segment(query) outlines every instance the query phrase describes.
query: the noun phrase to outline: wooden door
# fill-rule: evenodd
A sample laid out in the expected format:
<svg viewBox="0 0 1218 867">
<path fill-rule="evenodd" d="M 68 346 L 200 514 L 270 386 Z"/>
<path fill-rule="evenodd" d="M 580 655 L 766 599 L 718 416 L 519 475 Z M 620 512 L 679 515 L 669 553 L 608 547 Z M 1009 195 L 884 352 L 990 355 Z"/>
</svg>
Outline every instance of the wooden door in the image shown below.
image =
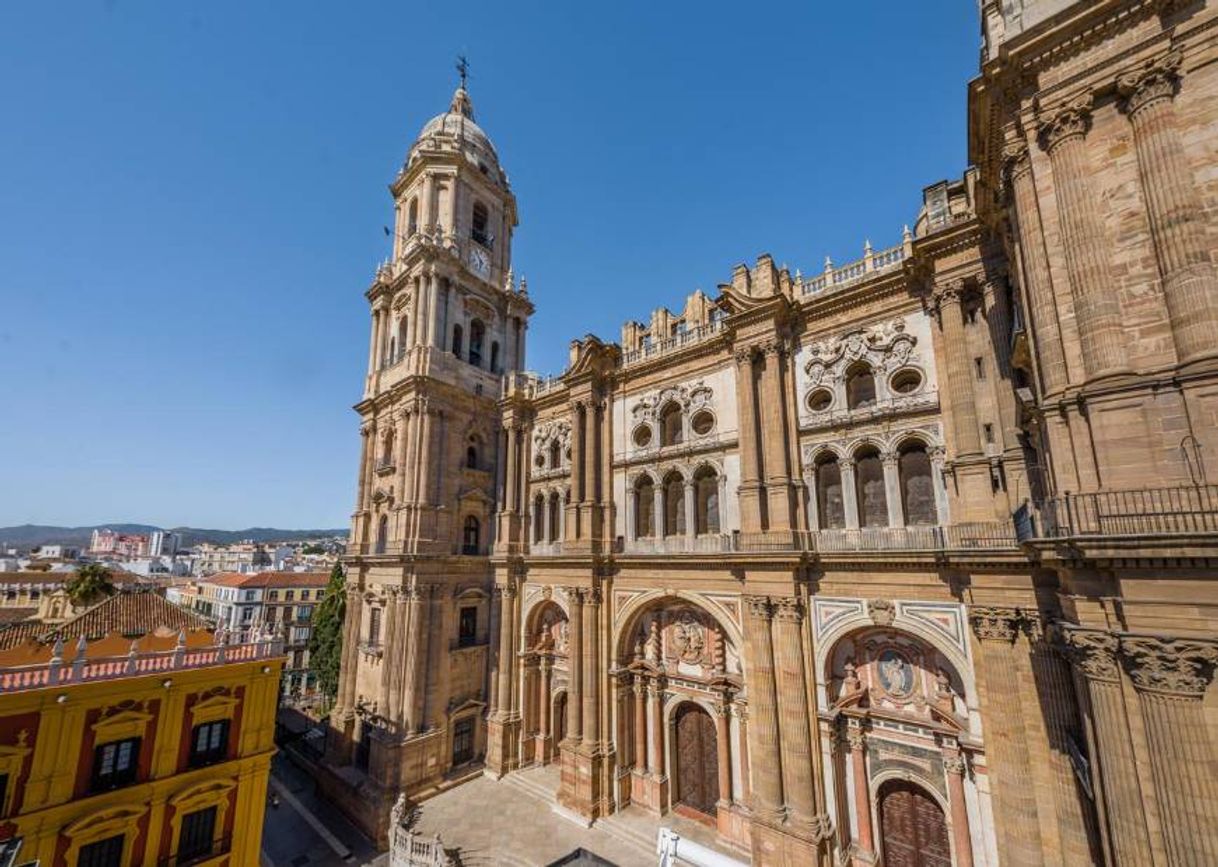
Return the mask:
<svg viewBox="0 0 1218 867">
<path fill-rule="evenodd" d="M 718 757 L 715 725 L 707 713 L 695 705 L 686 703 L 677 711 L 676 734 L 677 798 L 678 802 L 708 815 L 714 815 L 719 796 L 718 787 Z"/>
<path fill-rule="evenodd" d="M 950 844 L 944 815 L 938 804 L 920 787 L 904 780 L 886 782 L 880 792 L 881 845 L 885 867 L 951 867 Z"/>
</svg>

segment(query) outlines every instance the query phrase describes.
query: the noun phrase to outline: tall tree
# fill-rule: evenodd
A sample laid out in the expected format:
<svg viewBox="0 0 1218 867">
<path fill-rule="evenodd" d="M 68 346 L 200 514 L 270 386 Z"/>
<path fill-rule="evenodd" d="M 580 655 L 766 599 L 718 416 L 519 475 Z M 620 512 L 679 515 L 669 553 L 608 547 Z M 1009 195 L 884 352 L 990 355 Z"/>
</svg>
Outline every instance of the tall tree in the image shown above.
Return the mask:
<svg viewBox="0 0 1218 867">
<path fill-rule="evenodd" d="M 316 676 L 318 689 L 325 698 L 325 703 L 328 708 L 336 698 L 342 655 L 342 635 L 346 609 L 345 577 L 341 564 L 336 563 L 332 570 L 324 599 L 317 606 L 313 616 L 312 630 L 309 642 L 309 668 Z"/>
<path fill-rule="evenodd" d="M 77 568 L 73 576 L 65 583 L 65 590 L 72 604 L 77 607 L 86 606 L 116 592 L 110 571 L 101 563 L 88 563 Z"/>
</svg>

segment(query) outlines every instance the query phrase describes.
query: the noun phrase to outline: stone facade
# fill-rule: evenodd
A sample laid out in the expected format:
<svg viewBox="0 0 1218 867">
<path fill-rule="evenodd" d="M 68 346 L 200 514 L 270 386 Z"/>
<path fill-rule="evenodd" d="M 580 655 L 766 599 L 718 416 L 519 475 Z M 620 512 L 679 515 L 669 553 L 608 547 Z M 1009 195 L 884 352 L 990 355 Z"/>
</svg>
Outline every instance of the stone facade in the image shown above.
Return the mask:
<svg viewBox="0 0 1218 867">
<path fill-rule="evenodd" d="M 766 254 L 717 289 L 623 326 L 620 344 L 590 336 L 572 343 L 567 371 L 550 381 L 519 372 L 529 302 L 507 277 L 507 242 L 483 265 L 471 202 L 481 202 L 508 238 L 512 200 L 484 139 L 460 90 L 450 113 L 430 122 L 393 189 L 404 214 L 418 183 L 458 191 L 425 212 L 421 241 L 401 241 L 369 293 L 375 312 L 352 566 L 349 635 L 328 774 L 352 805 L 374 803 L 377 826 L 399 791 L 416 798 L 461 778 L 453 763 L 480 758 L 496 777 L 536 762 L 560 766 L 559 808 L 588 823 L 625 809 L 699 816 L 759 864 L 1200 864 L 1218 861 L 1218 798 L 1213 775 L 1218 724 L 1218 598 L 1213 589 L 1218 490 L 1206 477 L 1206 457 L 1218 451 L 1218 293 L 1215 280 L 1218 15 L 1205 1 L 983 2 L 982 72 L 969 86 L 971 167 L 961 179 L 926 187 L 919 216 L 897 245 L 811 277 L 778 268 Z M 502 376 L 454 360 L 453 302 L 504 340 Z M 407 374 L 377 365 L 395 333 L 394 312 L 421 303 L 433 323 L 407 342 Z M 460 468 L 469 436 L 494 444 L 485 479 Z M 471 551 L 458 530 L 472 514 L 486 532 Z M 474 719 L 473 748 L 453 736 L 458 719 Z M 470 146 L 435 147 L 445 134 Z"/>
</svg>

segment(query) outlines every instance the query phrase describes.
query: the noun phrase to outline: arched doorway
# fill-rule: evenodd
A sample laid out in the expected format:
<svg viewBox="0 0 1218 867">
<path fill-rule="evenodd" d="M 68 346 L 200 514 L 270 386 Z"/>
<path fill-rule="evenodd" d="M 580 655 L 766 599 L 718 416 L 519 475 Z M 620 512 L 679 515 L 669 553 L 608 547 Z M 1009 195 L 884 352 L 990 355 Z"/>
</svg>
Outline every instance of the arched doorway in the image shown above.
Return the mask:
<svg viewBox="0 0 1218 867">
<path fill-rule="evenodd" d="M 678 709 L 675 724 L 676 801 L 703 814 L 714 816 L 719 798 L 718 783 L 718 757 L 715 725 L 707 712 L 697 705 L 687 702 Z"/>
<path fill-rule="evenodd" d="M 945 816 L 938 803 L 921 787 L 905 780 L 889 780 L 881 786 L 878 799 L 879 805 L 881 847 L 885 864 L 891 867 L 951 867 L 951 853 Z"/>
</svg>

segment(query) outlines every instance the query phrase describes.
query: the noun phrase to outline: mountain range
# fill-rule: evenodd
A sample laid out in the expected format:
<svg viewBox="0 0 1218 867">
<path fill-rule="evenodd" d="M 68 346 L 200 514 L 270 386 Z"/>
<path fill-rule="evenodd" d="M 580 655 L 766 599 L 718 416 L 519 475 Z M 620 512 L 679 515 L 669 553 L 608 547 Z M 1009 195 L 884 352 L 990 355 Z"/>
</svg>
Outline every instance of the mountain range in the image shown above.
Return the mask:
<svg viewBox="0 0 1218 867">
<path fill-rule="evenodd" d="M 107 529 L 126 534 L 145 534 L 158 530 L 180 534 L 184 545 L 190 546 L 203 542 L 225 544 L 247 540 L 260 542 L 289 541 L 347 535 L 348 529 L 316 529 L 296 530 L 256 527 L 237 530 L 222 530 L 185 527 L 163 528 L 152 525 L 129 523 L 111 523 L 88 526 L 71 527 L 29 524 L 0 528 L 0 546 L 12 546 L 26 548 L 46 544 L 61 544 L 87 547 L 94 530 Z"/>
</svg>

